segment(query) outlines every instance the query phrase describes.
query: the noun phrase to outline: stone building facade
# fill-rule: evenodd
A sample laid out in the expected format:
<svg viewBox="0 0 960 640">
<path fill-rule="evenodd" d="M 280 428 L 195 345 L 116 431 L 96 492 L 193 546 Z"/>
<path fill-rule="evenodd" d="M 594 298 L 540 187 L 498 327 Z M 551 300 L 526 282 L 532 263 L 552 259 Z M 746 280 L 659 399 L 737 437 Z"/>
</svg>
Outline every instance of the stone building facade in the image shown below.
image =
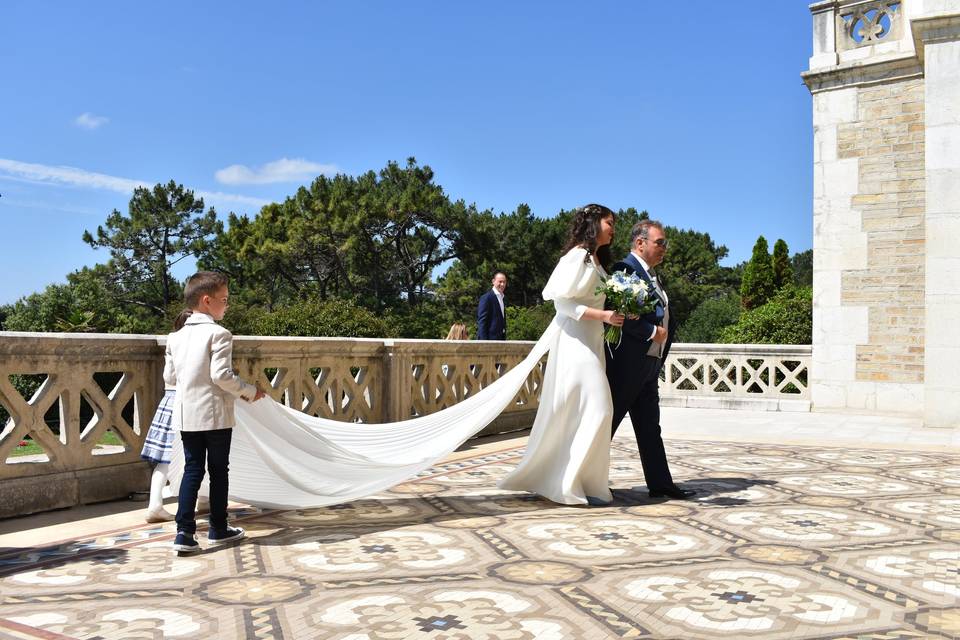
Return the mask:
<svg viewBox="0 0 960 640">
<path fill-rule="evenodd" d="M 960 129 L 960 0 L 827 0 L 810 5 L 814 21 L 814 52 L 803 78 L 813 96 L 814 152 L 814 325 L 811 391 L 814 410 L 874 411 L 919 416 L 930 426 L 960 426 Z"/>
</svg>

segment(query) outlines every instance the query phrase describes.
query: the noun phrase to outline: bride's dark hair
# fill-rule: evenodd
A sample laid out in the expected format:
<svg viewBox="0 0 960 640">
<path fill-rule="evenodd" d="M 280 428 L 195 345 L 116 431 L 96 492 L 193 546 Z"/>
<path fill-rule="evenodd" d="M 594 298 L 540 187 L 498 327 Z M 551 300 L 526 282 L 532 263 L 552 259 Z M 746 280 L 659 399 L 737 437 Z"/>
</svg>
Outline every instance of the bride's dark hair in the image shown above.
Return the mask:
<svg viewBox="0 0 960 640">
<path fill-rule="evenodd" d="M 611 250 L 608 244 L 598 248 L 597 241 L 600 230 L 601 221 L 608 216 L 616 218 L 614 212 L 605 206 L 597 204 L 589 204 L 577 209 L 574 213 L 567 242 L 563 250 L 564 253 L 575 247 L 583 247 L 591 254 L 596 255 L 598 262 L 605 267 L 611 262 Z"/>
</svg>

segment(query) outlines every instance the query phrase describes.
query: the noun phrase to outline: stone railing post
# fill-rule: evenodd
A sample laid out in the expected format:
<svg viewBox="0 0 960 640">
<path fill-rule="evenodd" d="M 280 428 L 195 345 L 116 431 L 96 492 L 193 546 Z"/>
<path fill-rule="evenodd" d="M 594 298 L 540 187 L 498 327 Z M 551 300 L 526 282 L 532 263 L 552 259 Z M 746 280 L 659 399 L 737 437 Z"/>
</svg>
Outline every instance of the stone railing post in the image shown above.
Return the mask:
<svg viewBox="0 0 960 640">
<path fill-rule="evenodd" d="M 397 349 L 396 340 L 385 340 L 383 357 L 384 367 L 382 403 L 384 422 L 396 422 L 404 420 L 410 417 L 410 409 L 412 396 L 410 383 L 410 379 L 412 363 L 408 355 L 401 349 Z"/>
<path fill-rule="evenodd" d="M 837 0 L 827 0 L 810 5 L 810 9 L 813 15 L 813 54 L 810 59 L 809 65 L 811 69 L 833 66 L 837 64 L 838 59 L 836 47 L 837 28 Z"/>
</svg>

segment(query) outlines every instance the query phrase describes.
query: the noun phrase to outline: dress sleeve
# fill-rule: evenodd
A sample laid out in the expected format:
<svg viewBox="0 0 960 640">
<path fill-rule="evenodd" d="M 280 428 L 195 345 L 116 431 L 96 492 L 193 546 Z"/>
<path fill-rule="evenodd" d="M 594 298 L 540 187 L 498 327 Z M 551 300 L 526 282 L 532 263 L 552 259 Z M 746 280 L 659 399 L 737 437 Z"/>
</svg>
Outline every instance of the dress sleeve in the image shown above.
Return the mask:
<svg viewBox="0 0 960 640">
<path fill-rule="evenodd" d="M 558 261 L 541 295 L 546 302 L 552 300 L 558 313 L 579 321 L 587 308 L 586 306 L 575 301 L 592 293 L 591 287 L 594 283 L 592 267 L 588 262 L 588 252 L 582 248 L 573 248 Z"/>
</svg>

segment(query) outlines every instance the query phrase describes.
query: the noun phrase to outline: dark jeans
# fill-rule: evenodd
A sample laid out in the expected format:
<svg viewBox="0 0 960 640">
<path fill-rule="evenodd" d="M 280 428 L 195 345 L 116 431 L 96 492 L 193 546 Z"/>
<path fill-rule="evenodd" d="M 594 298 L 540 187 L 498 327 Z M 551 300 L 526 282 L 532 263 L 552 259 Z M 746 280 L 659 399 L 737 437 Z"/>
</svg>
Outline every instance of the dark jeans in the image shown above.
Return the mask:
<svg viewBox="0 0 960 640">
<path fill-rule="evenodd" d="M 196 531 L 195 509 L 199 491 L 204 475 L 205 465 L 210 472 L 210 507 L 209 524 L 211 530 L 224 530 L 227 526 L 228 475 L 229 457 L 233 428 L 226 428 L 209 431 L 181 431 L 185 463 L 179 494 L 178 508 L 176 518 L 177 530 L 194 535 Z"/>
</svg>

